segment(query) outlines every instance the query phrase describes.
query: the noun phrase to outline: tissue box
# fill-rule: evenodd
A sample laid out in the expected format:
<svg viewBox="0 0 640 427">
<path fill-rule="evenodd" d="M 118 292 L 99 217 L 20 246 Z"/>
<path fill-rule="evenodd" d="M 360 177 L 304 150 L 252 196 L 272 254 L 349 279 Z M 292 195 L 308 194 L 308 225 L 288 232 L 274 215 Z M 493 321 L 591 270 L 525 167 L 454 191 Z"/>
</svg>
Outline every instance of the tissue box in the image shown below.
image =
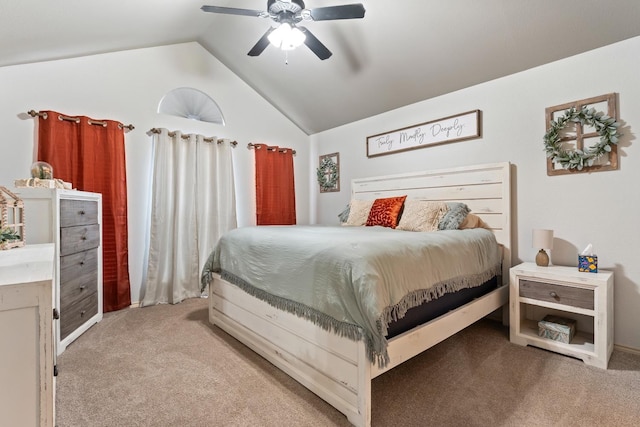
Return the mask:
<svg viewBox="0 0 640 427">
<path fill-rule="evenodd" d="M 541 337 L 550 339 L 564 343 L 570 343 L 575 333 L 576 326 L 576 322 L 575 320 L 552 315 L 548 315 L 538 322 L 538 335 Z"/>
<path fill-rule="evenodd" d="M 585 272 L 598 273 L 598 259 L 596 255 L 578 255 L 578 270 L 581 272 Z"/>
</svg>

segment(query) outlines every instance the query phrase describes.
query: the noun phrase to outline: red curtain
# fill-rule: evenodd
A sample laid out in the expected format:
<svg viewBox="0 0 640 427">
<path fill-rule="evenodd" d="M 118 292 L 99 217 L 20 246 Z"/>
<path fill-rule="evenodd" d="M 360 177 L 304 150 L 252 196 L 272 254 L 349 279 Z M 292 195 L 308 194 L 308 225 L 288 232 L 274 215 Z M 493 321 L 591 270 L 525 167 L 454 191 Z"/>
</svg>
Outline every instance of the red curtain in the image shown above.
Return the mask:
<svg viewBox="0 0 640 427">
<path fill-rule="evenodd" d="M 269 147 L 264 144 L 255 144 L 256 200 L 257 225 L 296 225 L 295 194 L 293 160 L 293 153 L 291 149 L 284 149 L 277 147 Z"/>
<path fill-rule="evenodd" d="M 119 122 L 110 120 L 96 120 L 83 116 L 70 118 L 53 111 L 46 111 L 46 115 L 39 116 L 38 139 L 38 160 L 48 162 L 53 166 L 54 177 L 69 182 L 79 190 L 102 194 L 103 271 L 103 310 L 107 312 L 129 307 L 131 303 L 128 263 L 127 194 L 125 160 L 124 130 Z"/>
</svg>

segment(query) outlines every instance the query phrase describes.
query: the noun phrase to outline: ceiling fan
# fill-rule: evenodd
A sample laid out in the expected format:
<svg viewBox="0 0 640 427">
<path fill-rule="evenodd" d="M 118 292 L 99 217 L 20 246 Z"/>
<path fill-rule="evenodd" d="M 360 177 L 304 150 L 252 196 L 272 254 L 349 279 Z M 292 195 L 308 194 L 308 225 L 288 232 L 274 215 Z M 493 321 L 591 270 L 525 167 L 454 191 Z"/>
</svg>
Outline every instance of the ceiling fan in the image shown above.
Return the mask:
<svg viewBox="0 0 640 427">
<path fill-rule="evenodd" d="M 270 43 L 284 50 L 290 50 L 304 43 L 310 50 L 322 60 L 329 58 L 333 53 L 311 33 L 306 27 L 296 25 L 302 21 L 319 21 L 363 18 L 365 14 L 364 7 L 361 3 L 336 6 L 321 7 L 312 9 L 306 9 L 303 0 L 267 0 L 267 11 L 202 5 L 201 10 L 206 12 L 267 18 L 271 18 L 278 25 L 269 28 L 248 53 L 249 56 L 259 56 Z"/>
</svg>

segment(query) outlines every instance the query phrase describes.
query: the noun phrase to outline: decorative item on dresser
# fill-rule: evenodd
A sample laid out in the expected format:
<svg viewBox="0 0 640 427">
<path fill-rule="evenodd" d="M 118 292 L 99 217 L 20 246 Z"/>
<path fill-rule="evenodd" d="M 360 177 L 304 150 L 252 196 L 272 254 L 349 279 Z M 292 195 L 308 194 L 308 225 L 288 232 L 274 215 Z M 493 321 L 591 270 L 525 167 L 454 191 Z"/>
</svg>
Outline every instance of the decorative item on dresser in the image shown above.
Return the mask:
<svg viewBox="0 0 640 427">
<path fill-rule="evenodd" d="M 24 205 L 22 200 L 16 195 L 5 187 L 0 186 L 0 250 L 15 248 L 24 246 L 25 242 L 24 235 L 25 230 L 24 223 Z"/>
<path fill-rule="evenodd" d="M 549 265 L 549 257 L 544 249 L 553 249 L 553 230 L 534 229 L 532 234 L 532 247 L 540 249 L 536 256 L 536 264 L 539 266 L 543 266 L 545 267 Z"/>
<path fill-rule="evenodd" d="M 6 251 L 0 251 L 0 342 L 2 346 L 0 353 L 0 425 L 5 426 L 30 426 L 51 427 L 55 425 L 54 414 L 55 395 L 53 340 L 52 299 L 54 252 L 54 244 L 30 245 Z"/>
<path fill-rule="evenodd" d="M 55 339 L 57 347 L 57 354 L 61 354 L 67 346 L 90 327 L 102 319 L 103 313 L 102 274 L 102 196 L 96 193 L 68 190 L 37 188 L 21 188 L 17 190 L 25 203 L 26 220 L 30 228 L 28 243 L 55 243 L 56 248 L 55 261 L 55 281 L 54 306 L 59 312 L 59 319 L 55 326 Z"/>
<path fill-rule="evenodd" d="M 576 268 L 559 266 L 539 267 L 532 263 L 523 263 L 510 269 L 510 341 L 523 346 L 530 345 L 581 359 L 587 364 L 606 369 L 613 349 L 613 273 L 609 271 L 590 274 L 578 272 Z M 557 321 L 553 322 L 556 328 L 565 323 L 571 328 L 575 320 L 575 335 L 569 332 L 565 342 L 540 335 L 540 328 L 549 329 L 549 315 L 562 318 L 562 322 Z"/>
</svg>

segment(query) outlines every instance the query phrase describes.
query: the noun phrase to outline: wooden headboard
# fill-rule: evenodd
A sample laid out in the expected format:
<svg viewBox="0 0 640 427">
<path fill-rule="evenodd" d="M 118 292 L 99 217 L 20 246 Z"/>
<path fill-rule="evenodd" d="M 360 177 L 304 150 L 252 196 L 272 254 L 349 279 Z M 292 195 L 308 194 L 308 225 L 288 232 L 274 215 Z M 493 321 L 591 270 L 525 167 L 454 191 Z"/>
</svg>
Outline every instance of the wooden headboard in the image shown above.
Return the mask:
<svg viewBox="0 0 640 427">
<path fill-rule="evenodd" d="M 503 246 L 503 281 L 508 280 L 508 270 L 511 266 L 511 249 L 512 245 L 511 234 L 510 162 L 466 166 L 461 167 L 358 179 L 352 180 L 352 198 L 366 200 L 403 195 L 407 194 L 407 198 L 448 202 L 462 202 L 467 204 L 473 213 L 482 218 L 490 227 L 494 233 L 498 242 Z"/>
</svg>

